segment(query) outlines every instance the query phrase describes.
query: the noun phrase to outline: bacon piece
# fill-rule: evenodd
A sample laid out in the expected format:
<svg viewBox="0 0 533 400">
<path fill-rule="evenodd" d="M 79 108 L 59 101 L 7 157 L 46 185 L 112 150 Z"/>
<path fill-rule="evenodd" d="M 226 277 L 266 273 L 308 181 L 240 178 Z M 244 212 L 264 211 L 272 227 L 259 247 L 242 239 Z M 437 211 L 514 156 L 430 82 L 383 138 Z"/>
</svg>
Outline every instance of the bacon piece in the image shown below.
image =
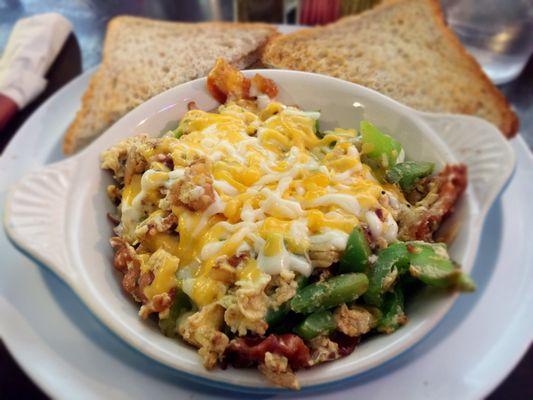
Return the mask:
<svg viewBox="0 0 533 400">
<path fill-rule="evenodd" d="M 136 258 L 136 253 L 134 248 L 128 243 L 123 239 L 119 237 L 113 237 L 109 240 L 111 245 L 115 251 L 113 263 L 114 267 L 118 270 L 124 273 L 134 265 L 136 264 L 139 268 L 138 261 Z"/>
<path fill-rule="evenodd" d="M 355 337 L 351 337 L 337 331 L 336 331 L 330 336 L 330 340 L 338 344 L 338 353 L 342 358 L 350 354 L 354 351 L 356 346 L 359 344 L 361 336 Z"/>
<path fill-rule="evenodd" d="M 139 287 L 138 291 L 143 303 L 139 311 L 139 316 L 143 319 L 147 319 L 150 314 L 155 313 L 159 313 L 159 317 L 162 318 L 164 314 L 168 315 L 169 310 L 171 306 L 175 296 L 175 288 L 173 288 L 168 292 L 162 293 L 156 295 L 149 301 L 144 294 L 144 288 L 152 283 L 154 276 L 152 272 L 148 272 L 150 273 L 143 274 L 139 280 Z M 151 278 L 146 285 L 142 284 L 143 275 L 147 275 Z"/>
<path fill-rule="evenodd" d="M 145 272 L 141 273 L 137 282 L 137 287 L 135 291 L 135 296 L 140 299 L 142 299 L 142 300 L 144 304 L 147 300 L 144 294 L 144 289 L 150 285 L 153 281 L 155 277 L 153 272 L 151 271 L 147 271 L 149 272 Z"/>
<path fill-rule="evenodd" d="M 159 294 L 153 297 L 152 301 L 153 305 L 153 311 L 159 313 L 163 312 L 167 309 L 169 308 L 172 303 L 175 291 L 174 289 L 174 291 L 166 293 Z"/>
<path fill-rule="evenodd" d="M 213 68 L 210 72 L 207 79 L 207 87 L 212 96 L 221 103 L 225 103 L 227 100 L 254 99 L 250 94 L 250 89 L 252 85 L 258 91 L 267 95 L 271 98 L 275 98 L 278 93 L 278 89 L 276 85 L 272 80 L 257 74 L 250 80 L 243 75 L 240 71 L 229 64 L 226 60 L 219 58 Z"/>
<path fill-rule="evenodd" d="M 195 101 L 191 101 L 187 103 L 187 108 L 190 112 L 190 110 L 195 110 L 199 109 Z"/>
<path fill-rule="evenodd" d="M 287 334 L 277 335 L 271 334 L 265 338 L 257 336 L 249 336 L 233 339 L 226 350 L 225 356 L 227 363 L 235 367 L 249 367 L 263 362 L 267 352 L 279 355 L 287 358 L 290 366 L 294 370 L 310 366 L 310 351 L 301 338 L 294 334 L 286 333 Z"/>
<path fill-rule="evenodd" d="M 274 81 L 268 78 L 266 78 L 259 74 L 256 74 L 251 81 L 252 84 L 258 91 L 267 95 L 271 98 L 275 98 L 278 93 L 278 89 Z"/>
<path fill-rule="evenodd" d="M 249 258 L 249 253 L 248 253 L 245 252 L 238 255 L 234 255 L 228 258 L 227 263 L 228 261 L 228 264 L 235 268 L 238 267 L 238 266 Z"/>
<path fill-rule="evenodd" d="M 466 188 L 467 184 L 467 167 L 463 164 L 457 164 L 455 165 L 448 165 L 437 175 L 430 180 L 428 184 L 429 192 L 423 199 L 410 208 L 405 209 L 400 216 L 400 238 L 403 240 L 417 240 L 432 241 L 434 232 L 438 229 L 444 219 L 452 212 L 456 203 Z"/>
<path fill-rule="evenodd" d="M 214 80 L 208 77 L 207 84 L 208 91 L 209 91 L 212 97 L 220 103 L 224 104 L 225 103 L 227 98 L 227 94 L 222 91 L 216 84 Z"/>
<path fill-rule="evenodd" d="M 152 272 L 141 272 L 138 264 L 134 264 L 131 268 L 126 271 L 123 277 L 122 282 L 123 289 L 128 293 L 131 294 L 135 301 L 145 304 L 147 300 L 144 294 L 144 288 L 148 286 L 153 282 L 154 276 Z"/>
<path fill-rule="evenodd" d="M 218 58 L 215 65 L 208 75 L 207 82 L 207 86 L 209 91 L 214 98 L 221 103 L 225 103 L 228 98 L 233 99 L 249 99 L 250 81 L 240 71 L 229 64 L 225 59 Z"/>
<path fill-rule="evenodd" d="M 123 239 L 119 237 L 114 237 L 109 241 L 115 250 L 114 261 L 114 267 L 118 270 L 123 273 L 122 284 L 123 288 L 127 293 L 131 294 L 136 301 L 145 303 L 147 299 L 144 294 L 144 288 L 150 285 L 154 279 L 154 274 L 150 271 L 141 273 L 140 263 L 135 250 L 132 246 Z"/>
<path fill-rule="evenodd" d="M 133 295 L 136 300 L 140 299 L 137 295 L 138 284 L 138 280 L 140 275 L 140 267 L 137 262 L 131 266 L 124 274 L 122 281 L 122 285 L 125 291 Z"/>
</svg>

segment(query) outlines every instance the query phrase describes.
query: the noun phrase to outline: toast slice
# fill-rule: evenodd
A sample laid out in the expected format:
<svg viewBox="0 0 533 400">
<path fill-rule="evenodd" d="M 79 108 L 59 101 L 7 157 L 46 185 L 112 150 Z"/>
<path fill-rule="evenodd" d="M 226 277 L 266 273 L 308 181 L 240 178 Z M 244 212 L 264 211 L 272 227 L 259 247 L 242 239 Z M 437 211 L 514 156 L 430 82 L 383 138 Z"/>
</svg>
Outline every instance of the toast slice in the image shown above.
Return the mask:
<svg viewBox="0 0 533 400">
<path fill-rule="evenodd" d="M 518 120 L 505 98 L 490 81 L 473 57 L 468 54 L 457 38 L 446 25 L 438 0 L 388 0 L 382 4 L 361 14 L 344 18 L 335 23 L 322 27 L 308 29 L 275 38 L 266 47 L 262 57 L 263 63 L 269 67 L 300 70 L 326 74 L 363 85 L 378 91 L 416 109 L 425 111 L 468 114 L 484 118 L 498 127 L 507 138 L 514 136 L 518 129 Z"/>
<path fill-rule="evenodd" d="M 217 58 L 223 57 L 241 70 L 260 59 L 260 52 L 268 40 L 278 32 L 274 27 L 263 24 L 243 24 L 216 22 L 198 24 L 167 22 L 128 16 L 115 17 L 109 24 L 104 44 L 103 61 L 91 80 L 82 100 L 82 105 L 64 138 L 63 149 L 67 155 L 79 149 L 100 134 L 123 115 L 143 102 L 161 92 L 177 85 L 206 75 L 213 66 Z"/>
</svg>

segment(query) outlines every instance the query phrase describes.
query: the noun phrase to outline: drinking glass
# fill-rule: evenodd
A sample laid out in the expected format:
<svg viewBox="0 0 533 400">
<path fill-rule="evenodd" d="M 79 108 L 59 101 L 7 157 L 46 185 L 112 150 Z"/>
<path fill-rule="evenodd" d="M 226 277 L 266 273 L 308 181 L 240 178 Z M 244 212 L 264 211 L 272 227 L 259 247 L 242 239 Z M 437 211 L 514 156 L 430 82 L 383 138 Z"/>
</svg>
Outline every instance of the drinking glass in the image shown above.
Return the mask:
<svg viewBox="0 0 533 400">
<path fill-rule="evenodd" d="M 477 60 L 494 83 L 501 84 L 511 81 L 519 75 L 533 51 L 533 0 L 441 0 L 447 21 L 449 25 L 469 51 Z"/>
</svg>

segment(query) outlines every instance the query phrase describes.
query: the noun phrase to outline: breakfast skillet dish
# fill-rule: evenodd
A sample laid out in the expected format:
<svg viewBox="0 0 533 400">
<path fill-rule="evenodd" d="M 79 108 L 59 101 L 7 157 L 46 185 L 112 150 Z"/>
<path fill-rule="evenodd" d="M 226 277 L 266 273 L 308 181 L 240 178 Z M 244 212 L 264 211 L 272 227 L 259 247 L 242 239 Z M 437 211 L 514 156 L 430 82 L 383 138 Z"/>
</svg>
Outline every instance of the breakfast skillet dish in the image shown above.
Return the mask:
<svg viewBox="0 0 533 400">
<path fill-rule="evenodd" d="M 474 284 L 449 257 L 445 243 L 436 243 L 433 236 L 467 186 L 465 165 L 447 165 L 436 174 L 432 163 L 406 160 L 401 144 L 368 122 L 362 121 L 358 129 L 319 130 L 319 111 L 306 111 L 274 101 L 278 91 L 274 82 L 259 75 L 249 80 L 223 60 L 218 60 L 207 81 L 209 92 L 221 103 L 216 113 L 199 110 L 192 101 L 176 129 L 158 138 L 143 135 L 127 138 L 101 154 L 101 167 L 112 171 L 116 184 L 108 186 L 108 194 L 117 206 L 117 215 L 109 216 L 115 225 L 111 244 L 115 250 L 114 267 L 123 274 L 122 287 L 141 305 L 139 315 L 144 319 L 153 316 L 166 336 L 179 338 L 196 347 L 205 367 L 257 367 L 271 383 L 288 388 L 300 388 L 294 372 L 351 354 L 364 335 L 393 332 L 407 322 L 403 298 L 422 284 L 453 290 L 474 290 Z"/>
</svg>

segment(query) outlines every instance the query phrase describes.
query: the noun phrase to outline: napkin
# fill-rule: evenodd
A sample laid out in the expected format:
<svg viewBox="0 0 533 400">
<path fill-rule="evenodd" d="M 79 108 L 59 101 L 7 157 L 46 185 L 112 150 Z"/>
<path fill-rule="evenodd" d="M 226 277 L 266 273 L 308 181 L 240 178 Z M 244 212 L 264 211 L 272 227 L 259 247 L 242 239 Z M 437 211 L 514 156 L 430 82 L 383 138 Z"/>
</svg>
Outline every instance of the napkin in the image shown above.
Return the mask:
<svg viewBox="0 0 533 400">
<path fill-rule="evenodd" d="M 72 29 L 71 23 L 64 17 L 56 13 L 46 13 L 22 19 L 16 23 L 0 61 L 0 130 L 2 125 L 2 114 L 5 114 L 5 109 L 1 105 L 8 103 L 12 114 L 13 106 L 22 109 L 43 91 L 47 82 L 44 76 L 57 56 Z"/>
</svg>

